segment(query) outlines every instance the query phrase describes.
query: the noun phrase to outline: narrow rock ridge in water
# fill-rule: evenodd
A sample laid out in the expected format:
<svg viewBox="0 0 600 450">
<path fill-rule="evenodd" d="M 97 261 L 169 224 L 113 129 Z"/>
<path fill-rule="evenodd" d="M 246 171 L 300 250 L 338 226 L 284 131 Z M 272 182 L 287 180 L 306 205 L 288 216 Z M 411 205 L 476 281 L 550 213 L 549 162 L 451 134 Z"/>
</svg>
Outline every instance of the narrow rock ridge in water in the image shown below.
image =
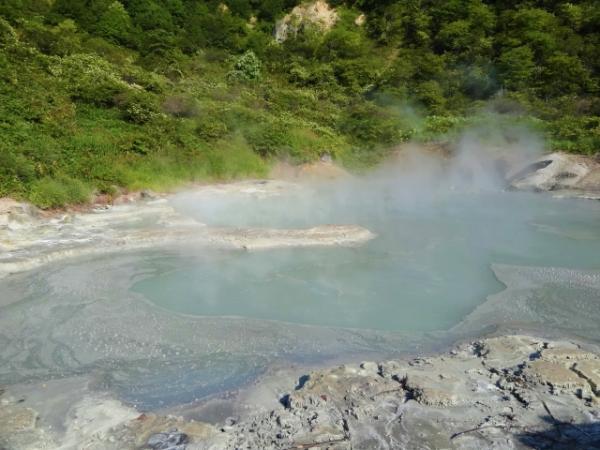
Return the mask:
<svg viewBox="0 0 600 450">
<path fill-rule="evenodd" d="M 35 269 L 44 265 L 79 256 L 98 256 L 117 252 L 141 250 L 150 248 L 182 246 L 191 247 L 255 250 L 288 247 L 348 246 L 360 245 L 375 237 L 368 229 L 355 225 L 317 225 L 300 229 L 283 229 L 246 227 L 242 228 L 210 227 L 188 216 L 179 214 L 166 200 L 162 199 L 132 206 L 122 206 L 110 209 L 99 209 L 91 213 L 75 215 L 69 214 L 49 220 L 38 219 L 25 211 L 16 210 L 17 214 L 9 215 L 6 224 L 0 228 L 0 241 L 5 252 L 0 258 L 0 277 L 13 273 Z M 255 182 L 236 185 L 239 193 L 255 195 L 271 191 L 275 193 L 282 187 L 280 183 Z M 226 192 L 232 187 L 222 186 L 222 190 Z"/>
</svg>

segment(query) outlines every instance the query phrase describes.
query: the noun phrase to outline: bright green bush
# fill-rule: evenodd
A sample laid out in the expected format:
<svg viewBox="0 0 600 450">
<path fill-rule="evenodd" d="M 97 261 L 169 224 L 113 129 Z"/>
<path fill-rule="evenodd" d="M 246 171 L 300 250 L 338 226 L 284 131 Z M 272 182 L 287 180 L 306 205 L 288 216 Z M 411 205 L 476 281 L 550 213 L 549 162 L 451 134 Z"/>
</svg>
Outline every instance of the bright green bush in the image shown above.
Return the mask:
<svg viewBox="0 0 600 450">
<path fill-rule="evenodd" d="M 158 117 L 159 111 L 157 99 L 153 95 L 141 90 L 129 90 L 116 95 L 113 100 L 115 104 L 119 107 L 123 114 L 123 118 L 128 121 L 135 124 L 144 124 Z"/>
<path fill-rule="evenodd" d="M 62 80 L 73 97 L 84 102 L 100 105 L 112 105 L 116 95 L 130 89 L 127 83 L 121 79 L 115 67 L 103 58 L 97 56 L 85 54 L 74 54 L 62 58 L 58 58 L 55 63 L 50 66 L 51 73 Z"/>
<path fill-rule="evenodd" d="M 554 149 L 592 155 L 600 151 L 600 117 L 584 117 L 566 116 L 550 123 L 548 127 L 551 139 L 551 144 Z"/>
<path fill-rule="evenodd" d="M 287 154 L 290 148 L 289 129 L 280 123 L 270 122 L 250 128 L 244 132 L 244 136 L 253 150 L 259 155 L 263 157 L 267 157 Z"/>
<path fill-rule="evenodd" d="M 84 184 L 80 181 L 70 178 L 61 176 L 54 178 L 46 177 L 32 183 L 28 195 L 28 199 L 35 205 L 44 209 L 61 207 L 70 204 L 77 204 L 89 202 L 91 190 Z"/>
<path fill-rule="evenodd" d="M 95 28 L 99 34 L 110 40 L 118 42 L 126 42 L 129 40 L 132 29 L 132 24 L 131 19 L 127 11 L 121 2 L 114 0 L 108 7 L 100 17 L 98 22 Z"/>
<path fill-rule="evenodd" d="M 395 113 L 372 104 L 356 104 L 341 118 L 339 126 L 341 131 L 345 134 L 350 136 L 359 142 L 366 145 L 394 145 L 406 139 L 408 130 L 403 129 L 403 124 L 400 119 Z"/>
<path fill-rule="evenodd" d="M 434 115 L 426 117 L 421 128 L 417 133 L 417 137 L 421 140 L 441 139 L 448 136 L 448 134 L 452 132 L 457 133 L 463 130 L 469 124 L 469 120 L 463 116 L 436 116 Z"/>
<path fill-rule="evenodd" d="M 262 63 L 258 58 L 253 51 L 249 50 L 235 60 L 232 70 L 227 75 L 228 80 L 235 82 L 238 81 L 255 81 L 260 79 Z"/>
</svg>

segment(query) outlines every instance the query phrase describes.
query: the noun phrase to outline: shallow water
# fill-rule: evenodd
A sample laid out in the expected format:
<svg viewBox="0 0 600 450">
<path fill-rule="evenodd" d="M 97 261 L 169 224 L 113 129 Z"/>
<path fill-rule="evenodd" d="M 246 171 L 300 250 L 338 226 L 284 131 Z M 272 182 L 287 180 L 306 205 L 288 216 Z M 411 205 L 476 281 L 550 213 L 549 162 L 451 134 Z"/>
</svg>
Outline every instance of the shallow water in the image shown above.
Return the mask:
<svg viewBox="0 0 600 450">
<path fill-rule="evenodd" d="M 377 238 L 362 246 L 352 248 L 284 249 L 252 252 L 171 247 L 67 260 L 0 280 L 0 384 L 42 381 L 51 378 L 87 375 L 95 389 L 112 391 L 144 410 L 193 401 L 241 385 L 273 365 L 291 362 L 314 363 L 358 355 L 376 358 L 407 352 L 428 351 L 445 346 L 460 337 L 476 335 L 498 326 L 557 330 L 599 341 L 600 265 L 600 202 L 560 200 L 541 195 L 505 192 L 495 187 L 450 186 L 447 182 L 432 190 L 388 178 L 301 187 L 271 196 L 203 190 L 172 197 L 171 204 L 181 214 L 217 226 L 301 227 L 329 223 L 359 224 L 377 233 Z M 148 226 L 148 220 L 128 225 L 135 229 Z"/>
</svg>

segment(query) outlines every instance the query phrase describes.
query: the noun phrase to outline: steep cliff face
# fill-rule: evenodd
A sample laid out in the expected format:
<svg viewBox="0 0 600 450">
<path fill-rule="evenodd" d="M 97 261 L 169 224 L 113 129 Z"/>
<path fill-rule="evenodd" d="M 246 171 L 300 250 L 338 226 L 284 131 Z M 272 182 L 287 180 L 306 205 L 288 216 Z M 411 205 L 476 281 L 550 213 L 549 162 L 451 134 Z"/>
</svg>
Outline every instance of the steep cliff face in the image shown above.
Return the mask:
<svg viewBox="0 0 600 450">
<path fill-rule="evenodd" d="M 275 39 L 279 42 L 283 42 L 290 36 L 296 35 L 300 31 L 306 27 L 314 26 L 325 32 L 332 28 L 338 19 L 338 13 L 326 1 L 320 0 L 302 4 L 297 6 L 288 14 L 284 18 L 277 22 L 275 32 Z"/>
</svg>

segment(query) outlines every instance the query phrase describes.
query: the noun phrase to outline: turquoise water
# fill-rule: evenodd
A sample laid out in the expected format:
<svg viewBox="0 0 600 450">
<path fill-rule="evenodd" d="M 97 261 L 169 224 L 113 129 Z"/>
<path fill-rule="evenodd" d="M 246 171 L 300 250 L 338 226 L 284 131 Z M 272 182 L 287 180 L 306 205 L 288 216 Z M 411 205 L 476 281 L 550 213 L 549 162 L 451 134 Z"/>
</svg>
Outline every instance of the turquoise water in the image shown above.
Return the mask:
<svg viewBox="0 0 600 450">
<path fill-rule="evenodd" d="M 377 233 L 378 237 L 366 245 L 356 248 L 281 250 L 258 252 L 239 252 L 169 257 L 153 269 L 153 275 L 134 284 L 132 289 L 165 310 L 193 315 L 238 316 L 324 326 L 374 329 L 392 331 L 421 331 L 444 330 L 454 326 L 488 296 L 504 289 L 491 270 L 492 263 L 535 266 L 550 266 L 600 270 L 600 202 L 555 199 L 540 195 L 502 192 L 480 192 L 476 194 L 443 193 L 418 201 L 407 202 L 388 191 L 377 190 L 372 194 L 341 194 L 335 191 L 313 193 L 310 203 L 306 198 L 230 199 L 219 203 L 218 210 L 199 199 L 187 199 L 178 206 L 184 211 L 215 225 L 264 226 L 308 226 L 319 223 L 357 223 Z"/>
</svg>

